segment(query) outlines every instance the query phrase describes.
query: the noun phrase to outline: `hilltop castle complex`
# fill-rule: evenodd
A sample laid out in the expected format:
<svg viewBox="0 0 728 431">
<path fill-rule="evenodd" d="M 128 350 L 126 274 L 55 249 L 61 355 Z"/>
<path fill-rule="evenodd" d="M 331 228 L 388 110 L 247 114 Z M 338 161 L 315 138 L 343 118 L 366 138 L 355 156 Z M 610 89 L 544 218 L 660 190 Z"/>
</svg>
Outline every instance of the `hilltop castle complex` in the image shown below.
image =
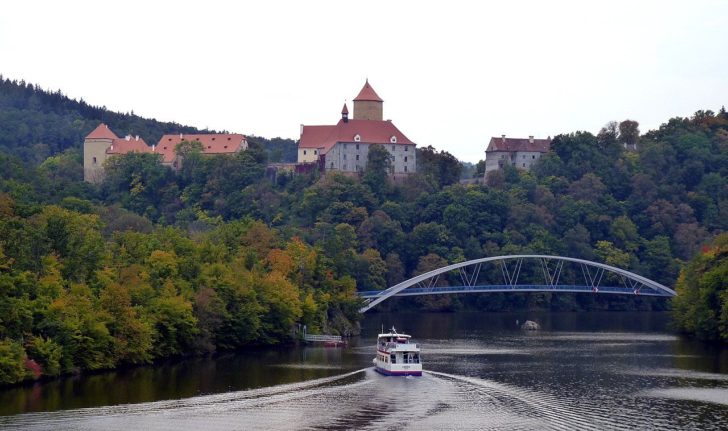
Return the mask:
<svg viewBox="0 0 728 431">
<path fill-rule="evenodd" d="M 340 119 L 336 125 L 302 125 L 297 154 L 297 163 L 279 163 L 268 166 L 274 171 L 305 172 L 318 168 L 322 173 L 335 171 L 353 175 L 361 174 L 366 168 L 369 150 L 372 145 L 382 145 L 390 155 L 392 161 L 390 174 L 393 178 L 404 177 L 417 171 L 416 154 L 416 145 L 394 125 L 392 121 L 383 119 L 383 101 L 367 81 L 353 101 L 353 117 L 349 119 L 349 108 L 345 102 Z M 104 176 L 104 162 L 112 156 L 134 152 L 159 154 L 161 163 L 176 171 L 180 169 L 183 161 L 176 151 L 177 145 L 186 141 L 198 144 L 204 155 L 231 154 L 248 149 L 247 138 L 241 134 L 166 134 L 154 145 L 150 146 L 139 136 L 119 138 L 108 126 L 102 123 L 84 139 L 84 181 L 100 183 Z M 533 135 L 527 139 L 507 138 L 503 136 L 491 138 L 486 150 L 484 177 L 479 182 L 489 173 L 509 166 L 527 170 L 546 153 L 550 151 L 551 139 L 534 139 Z"/>
</svg>

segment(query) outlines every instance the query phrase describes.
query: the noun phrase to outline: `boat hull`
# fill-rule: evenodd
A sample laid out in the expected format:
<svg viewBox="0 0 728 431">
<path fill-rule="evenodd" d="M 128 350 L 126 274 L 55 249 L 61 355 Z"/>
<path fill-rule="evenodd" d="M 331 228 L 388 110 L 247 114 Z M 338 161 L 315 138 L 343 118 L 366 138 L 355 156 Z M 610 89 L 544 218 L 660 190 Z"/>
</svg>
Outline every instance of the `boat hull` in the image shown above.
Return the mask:
<svg viewBox="0 0 728 431">
<path fill-rule="evenodd" d="M 375 367 L 376 371 L 386 376 L 422 376 L 422 370 L 389 370 L 379 367 Z"/>
</svg>

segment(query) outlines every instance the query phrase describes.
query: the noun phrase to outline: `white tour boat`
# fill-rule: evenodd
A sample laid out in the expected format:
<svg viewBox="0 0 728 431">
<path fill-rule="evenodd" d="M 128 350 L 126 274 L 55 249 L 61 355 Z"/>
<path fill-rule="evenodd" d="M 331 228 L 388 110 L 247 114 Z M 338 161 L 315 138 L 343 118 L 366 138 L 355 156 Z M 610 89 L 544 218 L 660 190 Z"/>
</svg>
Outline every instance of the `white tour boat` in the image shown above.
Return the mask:
<svg viewBox="0 0 728 431">
<path fill-rule="evenodd" d="M 379 333 L 377 341 L 377 357 L 373 360 L 376 370 L 384 375 L 407 376 L 422 376 L 422 366 L 420 358 L 420 349 L 418 345 L 410 342 L 411 336 L 399 333 L 398 334 L 394 327 L 387 333 Z"/>
</svg>

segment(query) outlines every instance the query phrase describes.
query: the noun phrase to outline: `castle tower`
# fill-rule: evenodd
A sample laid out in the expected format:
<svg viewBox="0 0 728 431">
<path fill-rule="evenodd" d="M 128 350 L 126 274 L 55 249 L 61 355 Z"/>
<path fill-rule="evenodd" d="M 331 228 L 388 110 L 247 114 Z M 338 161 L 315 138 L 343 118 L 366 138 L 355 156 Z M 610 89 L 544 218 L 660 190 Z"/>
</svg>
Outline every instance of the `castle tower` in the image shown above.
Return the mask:
<svg viewBox="0 0 728 431">
<path fill-rule="evenodd" d="M 348 108 L 346 102 L 343 106 L 342 113 L 341 111 L 342 116 L 342 120 L 345 122 L 348 122 L 348 117 L 349 113 Z"/>
<path fill-rule="evenodd" d="M 88 135 L 86 137 L 84 141 L 84 180 L 88 182 L 97 183 L 102 181 L 103 177 L 103 163 L 108 158 L 107 149 L 112 145 L 114 140 L 118 138 L 109 128 L 106 124 L 102 123 Z"/>
<path fill-rule="evenodd" d="M 370 120 L 383 121 L 383 101 L 377 94 L 368 82 L 368 79 L 357 97 L 354 100 L 353 107 L 355 120 Z"/>
</svg>

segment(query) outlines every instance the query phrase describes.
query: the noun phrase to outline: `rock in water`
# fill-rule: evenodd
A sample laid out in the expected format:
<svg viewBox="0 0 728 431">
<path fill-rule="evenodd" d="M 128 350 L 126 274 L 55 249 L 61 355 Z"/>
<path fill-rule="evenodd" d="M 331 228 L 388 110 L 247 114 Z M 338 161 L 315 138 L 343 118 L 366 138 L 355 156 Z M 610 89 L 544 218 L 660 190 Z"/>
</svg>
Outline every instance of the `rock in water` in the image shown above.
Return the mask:
<svg viewBox="0 0 728 431">
<path fill-rule="evenodd" d="M 537 323 L 533 321 L 527 320 L 521 325 L 521 329 L 528 330 L 539 330 L 541 326 Z"/>
</svg>

